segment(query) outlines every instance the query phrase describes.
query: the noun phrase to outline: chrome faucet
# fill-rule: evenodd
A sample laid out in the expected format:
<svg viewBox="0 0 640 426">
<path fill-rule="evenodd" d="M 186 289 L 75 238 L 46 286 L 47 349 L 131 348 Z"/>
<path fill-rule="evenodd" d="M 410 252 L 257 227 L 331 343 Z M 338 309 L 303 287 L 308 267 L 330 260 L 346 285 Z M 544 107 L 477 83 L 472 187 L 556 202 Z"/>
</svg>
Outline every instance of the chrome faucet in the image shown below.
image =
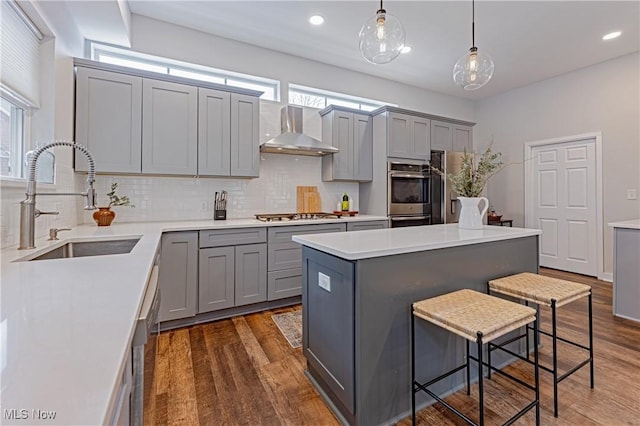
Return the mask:
<svg viewBox="0 0 640 426">
<path fill-rule="evenodd" d="M 35 150 L 29 160 L 26 199 L 20 202 L 20 243 L 18 249 L 31 249 L 35 248 L 35 218 L 41 215 L 48 214 L 56 215 L 60 212 L 42 212 L 36 208 L 36 195 L 49 196 L 82 196 L 86 197 L 86 201 L 85 210 L 95 210 L 96 194 L 93 185 L 95 181 L 95 163 L 91 154 L 84 146 L 66 141 L 57 141 Z M 37 161 L 40 155 L 46 150 L 57 146 L 68 146 L 81 152 L 87 157 L 88 163 L 87 191 L 83 193 L 36 193 L 36 179 Z"/>
</svg>

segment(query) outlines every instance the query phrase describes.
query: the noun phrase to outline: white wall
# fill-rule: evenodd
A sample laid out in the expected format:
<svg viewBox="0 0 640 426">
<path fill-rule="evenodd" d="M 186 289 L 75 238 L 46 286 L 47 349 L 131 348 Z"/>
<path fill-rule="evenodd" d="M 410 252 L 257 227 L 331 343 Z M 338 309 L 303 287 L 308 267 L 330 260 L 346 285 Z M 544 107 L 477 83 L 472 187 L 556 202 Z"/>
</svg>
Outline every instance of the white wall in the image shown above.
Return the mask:
<svg viewBox="0 0 640 426">
<path fill-rule="evenodd" d="M 527 142 L 601 131 L 603 140 L 603 211 L 604 233 L 604 271 L 612 272 L 612 234 L 606 223 L 640 217 L 640 200 L 626 200 L 626 189 L 640 189 L 640 136 L 639 123 L 640 83 L 639 54 L 635 53 L 508 92 L 477 103 L 476 117 L 478 124 L 474 129 L 475 145 L 480 151 L 494 139 L 493 150 L 502 152 L 505 163 L 523 161 L 523 144 Z M 522 226 L 524 222 L 524 173 L 522 164 L 508 166 L 488 183 L 488 198 L 498 213 L 514 220 L 514 226 Z"/>
</svg>

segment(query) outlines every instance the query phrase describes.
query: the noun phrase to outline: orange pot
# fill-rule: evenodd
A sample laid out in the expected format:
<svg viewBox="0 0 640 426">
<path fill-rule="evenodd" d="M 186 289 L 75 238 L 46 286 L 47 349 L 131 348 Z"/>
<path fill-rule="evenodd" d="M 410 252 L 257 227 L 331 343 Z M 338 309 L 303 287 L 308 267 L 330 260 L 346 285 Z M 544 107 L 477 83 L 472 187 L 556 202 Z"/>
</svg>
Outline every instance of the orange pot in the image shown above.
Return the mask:
<svg viewBox="0 0 640 426">
<path fill-rule="evenodd" d="M 93 214 L 93 218 L 96 222 L 98 226 L 110 226 L 116 215 L 115 211 L 110 210 L 110 207 L 99 207 Z"/>
</svg>

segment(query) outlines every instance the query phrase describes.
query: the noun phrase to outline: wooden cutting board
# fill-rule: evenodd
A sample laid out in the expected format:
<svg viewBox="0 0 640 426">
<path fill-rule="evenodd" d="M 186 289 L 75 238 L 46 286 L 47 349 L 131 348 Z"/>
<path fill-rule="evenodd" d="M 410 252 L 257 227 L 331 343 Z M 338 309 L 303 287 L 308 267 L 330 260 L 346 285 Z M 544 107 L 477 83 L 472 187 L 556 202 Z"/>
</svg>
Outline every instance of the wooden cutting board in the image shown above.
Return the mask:
<svg viewBox="0 0 640 426">
<path fill-rule="evenodd" d="M 320 196 L 317 190 L 317 186 L 296 186 L 297 193 L 297 197 L 296 202 L 297 202 L 296 213 L 308 213 L 319 212 L 321 207 Z M 309 210 L 311 209 L 317 209 L 315 210 Z"/>
</svg>

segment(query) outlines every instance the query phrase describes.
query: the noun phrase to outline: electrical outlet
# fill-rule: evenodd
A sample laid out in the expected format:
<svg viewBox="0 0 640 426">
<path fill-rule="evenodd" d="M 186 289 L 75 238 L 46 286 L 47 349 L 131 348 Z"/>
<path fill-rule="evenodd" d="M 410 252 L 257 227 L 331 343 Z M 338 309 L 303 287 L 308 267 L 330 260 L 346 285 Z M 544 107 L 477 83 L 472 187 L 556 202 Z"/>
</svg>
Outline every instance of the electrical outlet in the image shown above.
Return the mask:
<svg viewBox="0 0 640 426">
<path fill-rule="evenodd" d="M 318 272 L 318 285 L 322 288 L 328 292 L 332 291 L 331 290 L 330 285 L 330 277 L 320 272 Z"/>
<path fill-rule="evenodd" d="M 636 200 L 637 198 L 637 190 L 635 189 L 627 189 L 627 200 Z"/>
</svg>

